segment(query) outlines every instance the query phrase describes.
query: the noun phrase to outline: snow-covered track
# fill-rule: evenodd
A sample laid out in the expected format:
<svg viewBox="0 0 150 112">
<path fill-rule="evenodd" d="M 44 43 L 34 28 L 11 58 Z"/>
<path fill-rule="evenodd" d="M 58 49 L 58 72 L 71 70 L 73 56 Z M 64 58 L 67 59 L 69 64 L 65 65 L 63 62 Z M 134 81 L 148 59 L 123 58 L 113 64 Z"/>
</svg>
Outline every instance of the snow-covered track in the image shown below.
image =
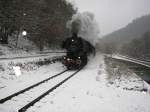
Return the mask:
<svg viewBox="0 0 150 112">
<path fill-rule="evenodd" d="M 14 109 L 15 110 L 19 112 L 24 112 L 28 110 L 29 108 L 29 111 L 34 109 L 31 108 L 36 108 L 36 105 L 33 104 L 38 104 L 42 103 L 42 101 L 48 94 L 53 92 L 53 91 L 64 83 L 78 73 L 82 68 L 81 68 L 76 71 L 73 71 L 65 70 L 55 75 L 48 78 L 26 88 L 13 94 L 8 96 L 9 97 L 2 98 L 0 101 L 1 104 L 8 105 L 12 106 Z"/>
<path fill-rule="evenodd" d="M 48 56 L 48 54 L 44 54 L 40 55 L 35 55 L 25 56 L 13 57 L 0 58 L 0 60 L 7 60 L 20 59 L 32 58 L 39 57 Z"/>
<path fill-rule="evenodd" d="M 58 83 L 54 86 L 48 90 L 44 93 L 39 96 L 24 106 L 20 109 L 19 108 L 18 112 L 24 112 L 29 108 L 35 104 L 35 103 L 39 101 L 47 95 L 52 92 L 54 91 L 52 90 L 54 90 L 60 86 L 68 80 L 78 73 L 82 68 L 78 69 L 77 71 L 70 75 L 66 78 L 62 80 L 62 81 Z"/>
<path fill-rule="evenodd" d="M 50 55 L 48 53 L 46 54 L 41 54 L 35 55 L 25 56 L 11 57 L 6 57 L 0 58 L 0 61 L 4 60 L 8 60 L 21 59 L 34 58 L 42 57 L 46 57 Z"/>
<path fill-rule="evenodd" d="M 69 70 L 65 70 L 57 74 L 46 79 L 39 82 L 24 89 L 17 92 L 2 99 L 0 99 L 0 102 L 1 104 L 6 102 L 6 101 L 10 100 L 14 97 L 23 93 L 30 90 L 31 89 L 43 83 L 45 83 L 45 82 L 50 80 L 58 76 L 59 76 L 65 72 Z"/>
<path fill-rule="evenodd" d="M 36 52 L 39 54 L 48 54 L 51 53 L 49 54 L 54 53 L 65 53 L 67 52 L 59 51 L 45 51 L 41 52 Z"/>
</svg>

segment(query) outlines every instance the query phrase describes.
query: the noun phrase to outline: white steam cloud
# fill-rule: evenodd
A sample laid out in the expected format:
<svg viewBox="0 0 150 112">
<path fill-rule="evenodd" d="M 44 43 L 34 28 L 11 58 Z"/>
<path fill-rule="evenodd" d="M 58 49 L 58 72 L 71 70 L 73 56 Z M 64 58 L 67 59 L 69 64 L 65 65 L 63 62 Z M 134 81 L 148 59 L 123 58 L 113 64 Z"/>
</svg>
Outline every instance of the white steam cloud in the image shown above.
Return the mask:
<svg viewBox="0 0 150 112">
<path fill-rule="evenodd" d="M 89 12 L 84 12 L 82 13 L 78 13 L 74 15 L 73 14 L 72 20 L 70 20 L 67 24 L 67 28 L 69 28 L 71 32 L 75 32 L 78 33 L 79 37 L 80 36 L 91 43 L 91 44 L 95 46 L 96 42 L 98 42 L 100 30 L 99 29 L 98 23 L 96 21 L 93 14 Z"/>
</svg>

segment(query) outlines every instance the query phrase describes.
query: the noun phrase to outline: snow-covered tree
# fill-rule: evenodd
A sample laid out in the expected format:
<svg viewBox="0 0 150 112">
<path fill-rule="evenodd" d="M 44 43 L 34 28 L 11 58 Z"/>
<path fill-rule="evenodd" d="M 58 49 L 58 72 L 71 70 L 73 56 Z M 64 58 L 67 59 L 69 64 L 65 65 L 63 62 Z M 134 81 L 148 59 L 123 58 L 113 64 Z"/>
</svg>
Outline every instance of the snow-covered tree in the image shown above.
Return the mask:
<svg viewBox="0 0 150 112">
<path fill-rule="evenodd" d="M 12 30 L 12 32 L 18 32 L 18 38 L 20 33 L 20 32 L 25 31 L 23 30 L 27 31 L 27 38 L 35 43 L 38 48 L 39 46 L 40 50 L 42 50 L 44 46 L 52 46 L 53 43 L 54 45 L 60 42 L 65 37 L 67 32 L 66 25 L 67 22 L 70 18 L 71 20 L 72 15 L 76 12 L 73 7 L 72 4 L 69 3 L 64 0 L 0 0 L 1 9 L 0 12 L 0 16 L 4 16 L 1 20 L 0 18 L 0 27 L 4 27 L 3 26 L 7 27 Z M 5 22 L 9 24 L 4 24 Z"/>
</svg>

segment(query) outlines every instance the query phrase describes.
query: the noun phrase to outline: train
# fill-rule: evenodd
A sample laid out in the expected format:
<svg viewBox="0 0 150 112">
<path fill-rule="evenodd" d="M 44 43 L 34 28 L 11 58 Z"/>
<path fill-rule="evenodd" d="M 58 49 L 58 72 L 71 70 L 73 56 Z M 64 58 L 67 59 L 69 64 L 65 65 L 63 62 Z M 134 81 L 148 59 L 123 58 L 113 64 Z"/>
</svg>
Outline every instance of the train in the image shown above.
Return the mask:
<svg viewBox="0 0 150 112">
<path fill-rule="evenodd" d="M 91 54 L 95 55 L 95 47 L 89 42 L 80 37 L 79 38 L 75 32 L 72 36 L 73 37 L 67 38 L 64 42 L 63 40 L 62 48 L 66 49 L 67 53 L 66 52 L 66 56 L 63 57 L 63 59 L 62 63 L 66 66 L 68 70 L 74 70 L 79 69 L 83 67 L 87 64 L 88 60 L 88 56 Z"/>
</svg>

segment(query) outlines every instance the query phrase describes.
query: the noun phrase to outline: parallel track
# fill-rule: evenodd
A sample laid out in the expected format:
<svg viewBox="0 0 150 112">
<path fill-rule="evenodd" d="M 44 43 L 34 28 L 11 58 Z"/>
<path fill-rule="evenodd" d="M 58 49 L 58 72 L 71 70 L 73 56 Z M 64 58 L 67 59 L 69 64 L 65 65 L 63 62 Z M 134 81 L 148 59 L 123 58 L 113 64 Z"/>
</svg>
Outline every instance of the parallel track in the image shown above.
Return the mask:
<svg viewBox="0 0 150 112">
<path fill-rule="evenodd" d="M 0 100 L 1 105 L 2 104 L 4 103 L 13 105 L 15 107 L 16 105 L 16 110 L 17 108 L 18 112 L 24 112 L 29 108 L 39 101 L 54 90 L 60 86 L 75 75 L 83 68 L 81 68 L 74 72 L 75 73 L 70 74 L 70 72 L 66 72 L 69 70 L 65 70 L 55 75 L 48 78 L 33 85 L 15 93 Z M 19 103 L 23 101 L 24 102 L 23 104 Z M 46 92 L 43 92 L 43 87 L 44 89 Z M 66 73 L 63 75 L 61 74 Z M 52 87 L 49 87 L 50 86 Z"/>
<path fill-rule="evenodd" d="M 24 89 L 17 92 L 6 97 L 2 99 L 0 99 L 0 102 L 1 104 L 7 102 L 5 101 L 12 100 L 10 99 L 25 92 L 28 91 L 33 88 L 43 83 L 45 83 L 45 82 L 50 80 L 58 76 L 59 76 L 65 72 L 69 70 L 65 70 L 57 74 L 46 79 L 39 82 Z"/>
<path fill-rule="evenodd" d="M 17 111 L 20 112 L 24 112 L 29 108 L 35 104 L 37 102 L 43 98 L 50 93 L 54 91 L 52 90 L 54 90 L 60 86 L 68 80 L 78 73 L 82 68 L 81 68 L 75 72 L 68 77 L 63 80 L 54 86 L 44 93 L 38 97 L 34 99 L 34 100 L 30 102 L 26 105 Z"/>
</svg>

